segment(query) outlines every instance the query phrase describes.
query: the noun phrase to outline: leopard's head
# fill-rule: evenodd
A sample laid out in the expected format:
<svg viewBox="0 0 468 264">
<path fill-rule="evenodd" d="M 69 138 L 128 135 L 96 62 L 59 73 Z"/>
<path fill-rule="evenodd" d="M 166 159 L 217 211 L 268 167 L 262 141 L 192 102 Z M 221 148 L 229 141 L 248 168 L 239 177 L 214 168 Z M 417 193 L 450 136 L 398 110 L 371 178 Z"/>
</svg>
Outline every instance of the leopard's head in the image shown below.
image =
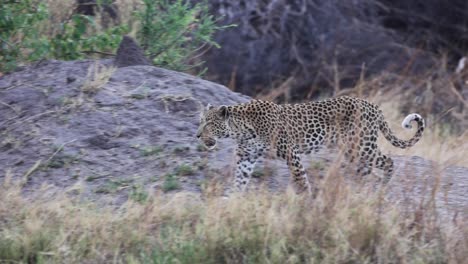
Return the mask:
<svg viewBox="0 0 468 264">
<path fill-rule="evenodd" d="M 199 138 L 204 146 L 210 150 L 215 148 L 218 139 L 223 138 L 229 137 L 230 133 L 230 129 L 227 123 L 229 116 L 229 110 L 227 106 L 223 106 L 215 107 L 208 104 L 206 108 L 204 108 L 200 114 L 200 124 L 197 133 L 197 138 Z"/>
</svg>

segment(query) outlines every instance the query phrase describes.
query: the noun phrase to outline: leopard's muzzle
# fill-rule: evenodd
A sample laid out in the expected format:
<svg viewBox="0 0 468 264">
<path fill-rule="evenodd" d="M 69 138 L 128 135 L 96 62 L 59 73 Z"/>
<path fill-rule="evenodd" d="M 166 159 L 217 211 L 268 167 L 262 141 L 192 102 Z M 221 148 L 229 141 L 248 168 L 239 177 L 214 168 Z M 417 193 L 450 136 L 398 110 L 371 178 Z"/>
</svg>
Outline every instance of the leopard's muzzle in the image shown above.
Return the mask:
<svg viewBox="0 0 468 264">
<path fill-rule="evenodd" d="M 217 143 L 216 139 L 212 138 L 201 138 L 201 141 L 204 146 L 208 149 L 211 150 L 215 148 Z"/>
</svg>

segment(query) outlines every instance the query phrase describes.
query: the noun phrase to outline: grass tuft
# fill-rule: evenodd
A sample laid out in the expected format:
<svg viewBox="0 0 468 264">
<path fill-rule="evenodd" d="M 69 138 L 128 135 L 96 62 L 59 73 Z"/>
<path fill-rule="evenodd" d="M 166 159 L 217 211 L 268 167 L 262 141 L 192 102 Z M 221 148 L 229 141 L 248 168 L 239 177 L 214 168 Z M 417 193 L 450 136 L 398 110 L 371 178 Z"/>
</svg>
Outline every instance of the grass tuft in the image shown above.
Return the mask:
<svg viewBox="0 0 468 264">
<path fill-rule="evenodd" d="M 81 92 L 88 94 L 94 94 L 101 90 L 101 89 L 109 80 L 115 70 L 115 67 L 111 66 L 110 67 L 102 65 L 95 63 L 89 67 L 86 79 L 84 83 L 81 88 Z"/>
<path fill-rule="evenodd" d="M 162 188 L 164 192 L 168 192 L 174 190 L 180 189 L 180 184 L 177 178 L 172 174 L 167 174 L 165 177 L 162 187 Z"/>
<path fill-rule="evenodd" d="M 194 169 L 190 165 L 186 164 L 182 164 L 175 168 L 175 174 L 179 176 L 185 176 L 192 175 L 194 173 Z"/>
<path fill-rule="evenodd" d="M 163 150 L 164 149 L 160 146 L 147 146 L 140 149 L 140 152 L 142 156 L 152 156 L 160 154 Z"/>
</svg>

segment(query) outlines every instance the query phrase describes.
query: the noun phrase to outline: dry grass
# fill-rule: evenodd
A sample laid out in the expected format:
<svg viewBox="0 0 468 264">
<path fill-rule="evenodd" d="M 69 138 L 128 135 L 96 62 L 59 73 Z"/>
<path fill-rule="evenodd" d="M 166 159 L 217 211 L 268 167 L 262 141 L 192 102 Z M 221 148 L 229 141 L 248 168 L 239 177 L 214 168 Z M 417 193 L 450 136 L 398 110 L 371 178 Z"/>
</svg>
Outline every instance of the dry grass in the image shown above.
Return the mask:
<svg viewBox="0 0 468 264">
<path fill-rule="evenodd" d="M 108 66 L 102 65 L 96 62 L 88 68 L 88 72 L 86 78 L 86 79 L 81 88 L 82 93 L 94 94 L 98 92 L 109 80 L 116 68 L 113 66 Z"/>
<path fill-rule="evenodd" d="M 386 201 L 383 193 L 370 191 L 363 187 L 356 189 L 344 183 L 341 176 L 331 171 L 322 182 L 322 190 L 313 201 L 310 197 L 296 195 L 291 191 L 275 194 L 264 191 L 235 195 L 226 200 L 209 191 L 218 187 L 212 185 L 201 197 L 197 194 L 181 192 L 171 196 L 154 194 L 144 203 L 128 202 L 118 209 L 98 208 L 92 204 L 77 204 L 62 194 L 51 195 L 47 188 L 38 191 L 34 198 L 25 198 L 21 193 L 21 188 L 7 176 L 0 189 L 0 262 L 13 263 L 221 263 L 460 263 L 468 257 L 467 247 L 468 227 L 466 223 L 454 221 L 442 221 L 429 201 L 420 204 L 414 200 L 416 211 L 402 211 L 392 203 Z"/>
<path fill-rule="evenodd" d="M 468 257 L 468 224 L 457 217 L 441 217 L 435 208 L 435 195 L 424 195 L 424 200 L 411 197 L 406 200 L 405 208 L 401 208 L 383 192 L 375 192 L 357 184 L 347 185 L 336 168 L 331 168 L 321 182 L 320 191 L 315 199 L 297 195 L 292 192 L 271 193 L 266 191 L 231 196 L 228 200 L 220 197 L 220 188 L 214 184 L 207 187 L 201 195 L 181 191 L 173 195 L 151 194 L 145 202 L 139 203 L 130 201 L 118 208 L 79 203 L 67 197 L 65 192 L 50 193 L 50 189 L 44 188 L 27 197 L 22 194 L 21 183 L 12 183 L 8 174 L 0 188 L 0 262 L 11 263 L 463 263 Z M 381 141 L 384 151 L 392 154 L 415 155 L 438 161 L 444 166 L 451 164 L 466 165 L 467 133 L 454 137 L 433 117 L 425 116 L 428 126 L 422 140 L 409 150 L 399 150 Z M 399 137 L 410 137 L 412 133 L 399 128 L 405 115 L 399 112 L 398 98 L 373 97 L 371 101 L 380 105 L 390 125 Z M 98 91 L 109 78 L 108 69 L 102 71 L 96 66 L 89 70 L 89 87 L 82 91 Z M 75 192 L 83 187 L 75 186 L 69 190 Z M 434 186 L 434 192 L 440 191 Z"/>
<path fill-rule="evenodd" d="M 134 13 L 139 10 L 143 9 L 143 1 L 141 0 L 116 0 L 115 3 L 119 11 L 119 18 L 122 24 L 126 25 L 131 29 L 129 35 L 133 37 L 136 37 L 136 32 L 138 27 L 136 22 L 135 19 Z"/>
<path fill-rule="evenodd" d="M 71 19 L 71 17 L 76 7 L 76 2 L 78 1 L 72 0 L 47 0 L 43 2 L 45 2 L 48 7 L 49 13 L 49 20 L 42 26 L 44 35 L 49 36 L 54 36 L 62 31 L 61 26 L 62 23 Z"/>
</svg>

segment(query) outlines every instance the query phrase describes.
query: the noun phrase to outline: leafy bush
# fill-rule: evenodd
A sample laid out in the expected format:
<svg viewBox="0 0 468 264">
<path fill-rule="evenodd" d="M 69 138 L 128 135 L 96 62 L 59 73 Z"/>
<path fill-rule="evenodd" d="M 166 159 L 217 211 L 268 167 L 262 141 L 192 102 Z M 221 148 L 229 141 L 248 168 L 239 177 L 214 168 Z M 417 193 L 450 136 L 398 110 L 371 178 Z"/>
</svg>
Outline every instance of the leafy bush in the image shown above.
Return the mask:
<svg viewBox="0 0 468 264">
<path fill-rule="evenodd" d="M 45 52 L 47 44 L 47 40 L 39 36 L 37 29 L 32 26 L 37 24 L 47 19 L 48 15 L 47 9 L 44 3 L 40 3 L 34 6 L 32 0 L 25 0 L 20 2 L 14 1 L 5 1 L 0 9 L 0 71 L 8 71 L 15 68 L 18 60 L 35 60 L 43 56 Z"/>
<path fill-rule="evenodd" d="M 143 0 L 144 4 L 144 8 L 136 13 L 141 25 L 138 34 L 138 39 L 145 50 L 147 55 L 155 65 L 180 71 L 186 71 L 196 66 L 200 66 L 204 62 L 198 62 L 193 59 L 205 52 L 210 46 L 220 47 L 217 43 L 212 40 L 213 34 L 217 31 L 231 25 L 221 27 L 216 26 L 214 17 L 209 14 L 208 5 L 204 2 L 193 4 L 190 1 L 182 0 L 169 1 L 165 0 Z"/>
<path fill-rule="evenodd" d="M 53 37 L 50 42 L 51 57 L 68 60 L 79 59 L 85 57 L 85 53 L 101 52 L 109 50 L 115 50 L 120 42 L 123 33 L 124 33 L 128 30 L 122 26 L 113 27 L 95 34 L 88 34 L 89 27 L 90 28 L 96 27 L 95 21 L 91 16 L 76 14 L 72 16 L 71 21 L 63 23 L 62 28 L 63 28 L 62 32 Z"/>
<path fill-rule="evenodd" d="M 120 18 L 121 24 L 113 27 L 106 27 L 100 24 L 93 16 L 75 13 L 66 15 L 53 4 L 59 0 L 43 1 L 35 0 L 13 1 L 7 0 L 0 10 L 0 71 L 7 72 L 15 69 L 18 64 L 50 58 L 69 60 L 81 59 L 95 53 L 112 53 L 117 47 L 121 40 L 121 36 L 129 31 L 128 27 L 136 26 L 137 36 L 147 55 L 155 65 L 175 70 L 187 71 L 204 63 L 197 58 L 213 46 L 218 47 L 217 43 L 212 40 L 215 32 L 230 25 L 218 27 L 213 16 L 209 14 L 208 4 L 204 2 L 194 4 L 186 0 L 169 1 L 165 0 L 143 0 L 141 5 L 133 5 L 127 1 L 119 2 L 125 16 Z M 96 16 L 100 15 L 98 6 L 110 2 L 102 0 L 96 2 Z M 58 27 L 53 20 L 59 20 Z"/>
<path fill-rule="evenodd" d="M 97 26 L 93 18 L 89 16 L 79 14 L 75 14 L 60 23 L 60 29 L 57 33 L 50 35 L 41 30 L 47 24 L 49 17 L 49 10 L 47 5 L 43 2 L 32 0 L 25 0 L 21 1 L 6 1 L 0 10 L 0 71 L 10 71 L 15 69 L 19 63 L 48 58 L 52 58 L 70 60 L 84 58 L 87 53 L 92 53 L 98 51 L 108 51 L 116 48 L 120 41 L 122 34 L 126 32 L 126 27 L 122 26 L 113 27 L 103 31 L 95 30 Z"/>
</svg>

